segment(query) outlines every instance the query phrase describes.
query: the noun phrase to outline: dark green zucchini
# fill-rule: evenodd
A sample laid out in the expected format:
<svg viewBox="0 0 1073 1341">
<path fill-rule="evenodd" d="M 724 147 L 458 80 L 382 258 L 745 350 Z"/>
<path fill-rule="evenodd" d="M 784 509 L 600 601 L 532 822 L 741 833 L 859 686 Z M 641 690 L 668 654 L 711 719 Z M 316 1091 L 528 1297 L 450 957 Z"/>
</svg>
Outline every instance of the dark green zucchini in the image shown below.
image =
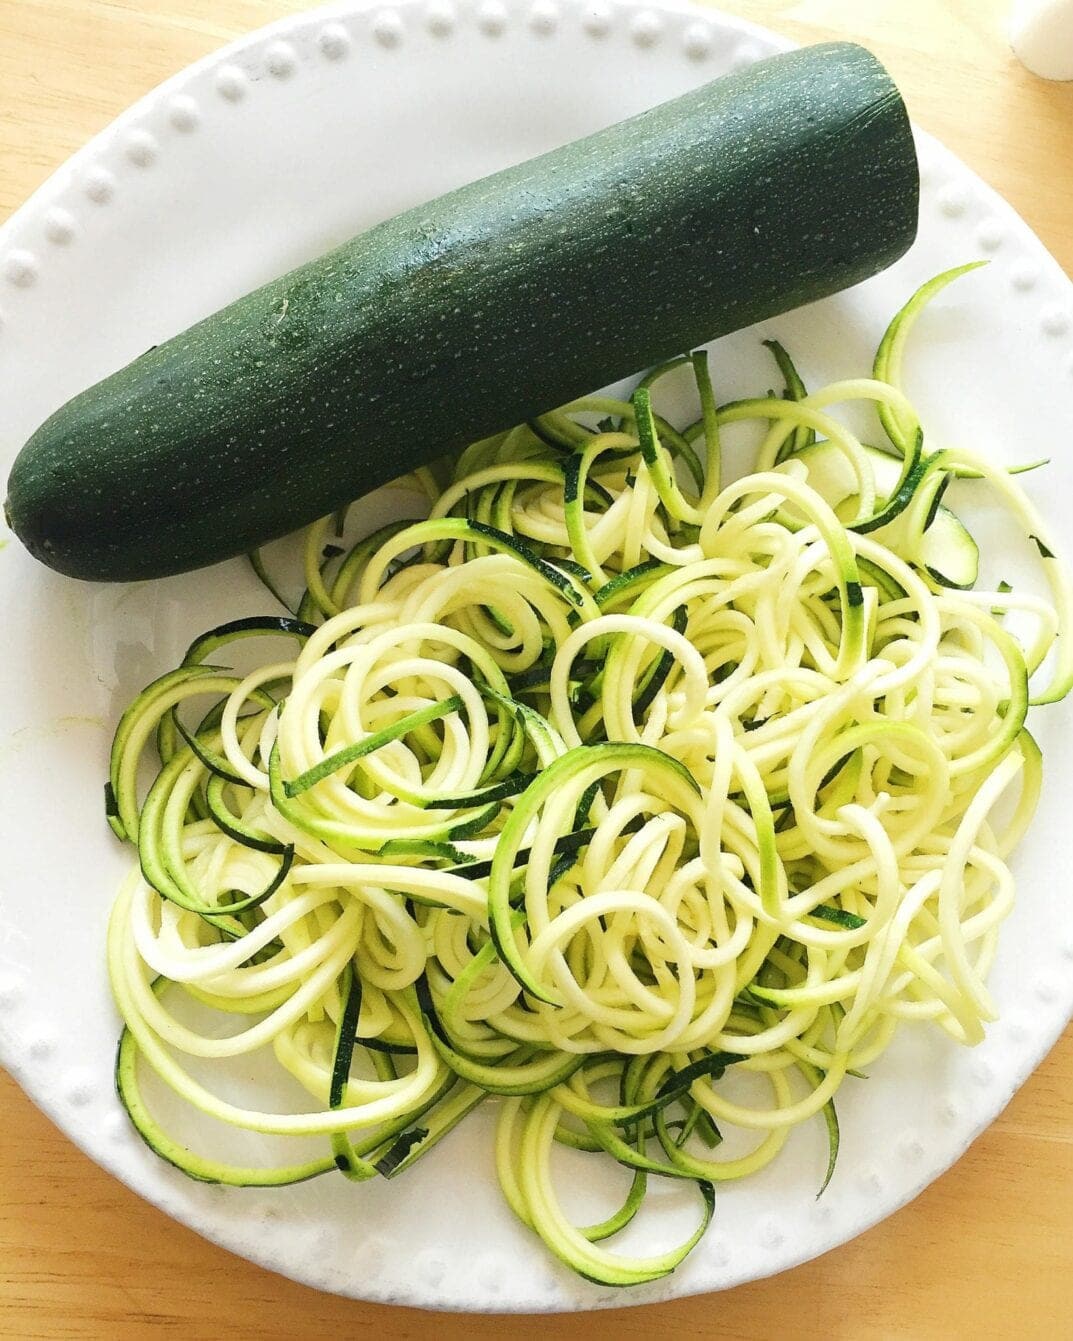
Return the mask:
<svg viewBox="0 0 1073 1341">
<path fill-rule="evenodd" d="M 37 430 L 14 464 L 8 484 L 7 519 L 30 552 L 54 569 L 87 580 L 136 580 L 194 568 L 252 549 L 438 456 L 718 336 L 859 282 L 898 259 L 915 237 L 919 182 L 913 142 L 902 99 L 881 65 L 863 48 L 838 42 L 778 55 L 582 140 L 467 186 L 391 220 L 235 302 L 73 399 Z"/>
</svg>

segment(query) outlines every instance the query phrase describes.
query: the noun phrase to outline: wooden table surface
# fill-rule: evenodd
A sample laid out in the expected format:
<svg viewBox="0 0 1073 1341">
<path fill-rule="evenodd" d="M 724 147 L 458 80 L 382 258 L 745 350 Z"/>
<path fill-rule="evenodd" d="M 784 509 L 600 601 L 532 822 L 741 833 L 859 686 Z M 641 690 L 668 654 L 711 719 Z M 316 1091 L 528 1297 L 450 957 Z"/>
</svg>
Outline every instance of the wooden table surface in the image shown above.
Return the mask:
<svg viewBox="0 0 1073 1341">
<path fill-rule="evenodd" d="M 444 1316 L 356 1303 L 321 1295 L 229 1256 L 143 1202 L 84 1158 L 0 1073 L 0 1338 L 134 1338 L 302 1338 L 331 1334 L 399 1341 L 403 1338 L 650 1336 L 773 1339 L 1005 1338 L 1071 1335 L 1073 1311 L 1073 1032 L 1068 1032 L 1033 1078 L 957 1166 L 908 1207 L 851 1244 L 776 1279 L 677 1303 L 552 1320 Z M 805 41 L 837 36 L 862 40 L 884 59 L 905 93 L 911 112 L 1010 200 L 1069 271 L 1073 271 L 1073 84 L 1048 84 L 1025 73 L 1007 49 L 999 0 L 726 0 L 722 7 Z M 245 30 L 306 7 L 301 0 L 0 0 L 0 222 L 66 158 L 136 98 L 180 68 Z"/>
</svg>

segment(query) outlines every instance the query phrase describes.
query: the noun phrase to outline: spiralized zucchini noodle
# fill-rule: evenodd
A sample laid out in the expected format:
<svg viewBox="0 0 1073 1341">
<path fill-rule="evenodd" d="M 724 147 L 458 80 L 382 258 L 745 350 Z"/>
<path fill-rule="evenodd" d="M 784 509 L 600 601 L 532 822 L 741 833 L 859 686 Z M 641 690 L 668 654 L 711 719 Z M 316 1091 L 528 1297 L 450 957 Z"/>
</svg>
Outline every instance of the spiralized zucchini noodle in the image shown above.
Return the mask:
<svg viewBox="0 0 1073 1341">
<path fill-rule="evenodd" d="M 900 375 L 905 338 L 924 305 L 967 266 L 925 284 L 891 323 L 868 376 L 807 391 L 784 349 L 772 344 L 786 392 L 717 406 L 705 354 L 686 355 L 648 373 L 628 402 L 595 395 L 490 439 L 408 481 L 428 496 L 428 517 L 342 542 L 343 518 L 326 518 L 308 530 L 302 605 L 286 615 L 239 621 L 209 632 L 127 709 L 116 732 L 107 798 L 110 823 L 140 857 L 112 912 L 108 949 L 111 982 L 123 1021 L 117 1088 L 137 1129 L 157 1153 L 198 1180 L 276 1186 L 336 1170 L 353 1180 L 399 1176 L 490 1095 L 497 1103 L 496 1165 L 509 1206 L 565 1262 L 588 1279 L 625 1286 L 669 1273 L 698 1241 L 713 1212 L 715 1185 L 748 1176 L 774 1159 L 795 1126 L 819 1116 L 837 1155 L 836 1093 L 879 1058 L 902 1023 L 928 1024 L 971 1046 L 996 1013 L 985 982 L 1015 890 L 1007 860 L 1029 823 L 1040 788 L 1041 756 L 1024 723 L 1029 706 L 1060 700 L 1073 684 L 1069 581 L 1044 523 L 1009 471 L 959 446 L 927 445 Z M 322 1153 L 282 1168 L 237 1167 L 192 1152 L 153 1117 L 140 1086 L 144 1065 L 203 1115 L 260 1134 L 323 1138 Z M 967 479 L 1034 541 L 1049 594 L 977 589 L 977 546 L 941 498 L 952 479 Z M 697 1231 L 674 1251 L 636 1259 L 603 1245 L 637 1214 L 653 1176 L 693 1181 L 698 1191 Z M 623 1206 L 599 1225 L 571 1224 L 550 1174 L 556 1143 L 613 1159 L 634 1173 Z M 188 1059 L 239 1060 L 265 1048 L 309 1095 L 306 1112 L 258 1112 L 214 1094 Z M 678 430 L 652 409 L 663 377 L 693 373 L 700 417 Z M 744 421 L 762 431 L 751 474 L 721 479 L 721 436 Z M 223 648 L 277 634 L 281 654 L 246 675 L 218 665 Z M 876 445 L 861 440 L 833 410 L 862 401 L 874 411 Z M 743 1154 L 720 1156 L 725 1129 L 744 1128 Z M 152 745 L 159 756 L 147 795 L 138 774 Z M 211 1025 L 193 1028 L 184 996 L 208 1012 Z M 735 1074 L 759 1076 L 744 1100 Z"/>
</svg>

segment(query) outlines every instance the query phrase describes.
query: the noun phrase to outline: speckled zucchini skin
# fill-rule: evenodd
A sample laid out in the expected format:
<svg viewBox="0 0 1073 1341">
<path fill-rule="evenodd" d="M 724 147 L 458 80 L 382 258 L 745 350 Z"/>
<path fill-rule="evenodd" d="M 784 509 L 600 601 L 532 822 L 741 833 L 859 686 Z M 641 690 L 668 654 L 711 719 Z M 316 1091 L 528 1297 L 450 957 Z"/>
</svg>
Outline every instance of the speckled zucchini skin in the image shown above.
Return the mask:
<svg viewBox="0 0 1073 1341">
<path fill-rule="evenodd" d="M 916 157 L 905 108 L 887 73 L 865 49 L 849 44 L 825 44 L 773 57 L 613 127 L 412 209 L 259 289 L 158 347 L 64 405 L 32 437 L 15 461 L 8 484 L 7 519 L 27 548 L 50 567 L 85 580 L 131 580 L 185 571 L 250 550 L 441 454 L 698 344 L 859 282 L 898 259 L 914 239 L 919 205 Z"/>
</svg>

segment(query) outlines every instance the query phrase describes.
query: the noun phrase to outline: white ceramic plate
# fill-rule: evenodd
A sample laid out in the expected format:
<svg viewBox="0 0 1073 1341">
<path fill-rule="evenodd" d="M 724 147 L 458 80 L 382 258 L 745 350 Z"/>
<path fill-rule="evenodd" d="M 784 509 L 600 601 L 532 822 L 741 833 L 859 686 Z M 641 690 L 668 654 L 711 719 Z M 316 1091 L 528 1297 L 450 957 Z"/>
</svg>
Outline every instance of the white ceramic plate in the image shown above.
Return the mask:
<svg viewBox="0 0 1073 1341">
<path fill-rule="evenodd" d="M 1016 867 L 1021 890 L 992 979 L 1003 1016 L 971 1054 L 926 1035 L 904 1036 L 865 1082 L 848 1085 L 840 1099 L 843 1149 L 832 1187 L 815 1201 L 825 1152 L 821 1123 L 809 1124 L 764 1174 L 722 1193 L 711 1232 L 674 1277 L 627 1294 L 591 1286 L 562 1271 L 510 1216 L 494 1183 L 487 1114 L 479 1113 L 400 1183 L 354 1186 L 339 1178 L 275 1192 L 222 1190 L 191 1183 L 152 1156 L 129 1129 L 110 1085 L 117 1022 L 106 987 L 102 939 L 108 907 L 129 859 L 104 827 L 101 790 L 112 723 L 135 690 L 179 658 L 191 636 L 214 622 L 264 609 L 260 592 L 239 562 L 179 579 L 128 587 L 86 587 L 49 574 L 12 543 L 0 557 L 0 603 L 7 631 L 0 671 L 0 1060 L 47 1113 L 95 1159 L 168 1213 L 236 1252 L 311 1285 L 363 1298 L 449 1308 L 551 1310 L 640 1302 L 729 1286 L 783 1269 L 845 1241 L 907 1201 L 950 1165 L 995 1116 L 1057 1037 L 1073 1006 L 1073 904 L 1066 889 L 1073 843 L 1066 802 L 1073 786 L 1073 716 L 1053 708 L 1035 718 L 1049 766 L 1041 813 Z M 787 44 L 709 9 L 510 0 L 380 6 L 352 3 L 290 19 L 200 63 L 139 103 L 63 168 L 0 233 L 0 473 L 33 427 L 67 397 L 238 294 L 403 207 L 607 124 Z M 811 381 L 866 371 L 885 321 L 920 279 L 982 253 L 993 263 L 949 291 L 922 324 L 908 372 L 929 428 L 1011 461 L 1054 451 L 1054 465 L 1028 482 L 1057 517 L 1073 503 L 1073 288 L 1025 225 L 969 171 L 927 137 L 920 137 L 924 185 L 919 242 L 893 270 L 846 294 L 718 343 L 714 362 L 724 394 L 767 386 L 772 378 L 758 339 L 777 333 Z M 681 1234 L 695 1206 L 663 1188 L 663 1215 L 653 1233 Z M 600 1190 L 575 1177 L 579 1213 Z M 1003 550 L 1003 575 L 1015 576 L 1023 557 Z"/>
</svg>

